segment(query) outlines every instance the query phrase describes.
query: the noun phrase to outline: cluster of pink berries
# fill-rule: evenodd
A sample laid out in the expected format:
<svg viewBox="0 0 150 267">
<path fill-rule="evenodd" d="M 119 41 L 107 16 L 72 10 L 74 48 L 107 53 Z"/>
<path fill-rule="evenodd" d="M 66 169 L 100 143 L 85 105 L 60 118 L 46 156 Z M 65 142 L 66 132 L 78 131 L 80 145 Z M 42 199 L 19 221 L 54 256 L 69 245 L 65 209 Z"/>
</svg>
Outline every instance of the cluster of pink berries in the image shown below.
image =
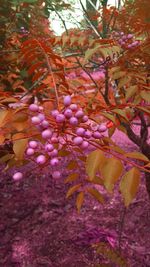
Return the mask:
<svg viewBox="0 0 150 267">
<path fill-rule="evenodd" d="M 50 114 L 50 119 L 46 118 L 42 107 L 36 104 L 32 104 L 28 107 L 31 112 L 31 120 L 32 124 L 36 126 L 41 133 L 41 135 L 43 142 L 38 141 L 34 140 L 29 141 L 28 146 L 26 150 L 26 155 L 34 159 L 38 165 L 43 165 L 49 162 L 51 168 L 56 168 L 60 161 L 59 152 L 62 148 L 64 144 L 66 145 L 77 146 L 84 150 L 89 147 L 89 142 L 102 138 L 102 132 L 106 132 L 107 128 L 104 124 L 98 125 L 97 123 L 94 130 L 89 122 L 89 118 L 84 112 L 82 108 L 79 108 L 77 104 L 72 103 L 71 95 L 70 97 L 69 95 L 64 97 L 63 101 L 64 107 L 62 111 L 56 110 L 52 110 Z M 56 170 L 52 172 L 52 178 L 58 178 L 61 176 L 60 172 Z M 13 177 L 15 181 L 21 179 L 21 173 L 15 173 Z M 39 155 L 39 151 L 41 152 Z"/>
<path fill-rule="evenodd" d="M 116 40 L 117 38 L 118 43 L 122 46 L 121 47 L 128 49 L 131 49 L 137 47 L 140 43 L 140 41 L 138 40 L 134 40 L 134 36 L 131 34 L 126 34 L 123 32 L 115 32 L 113 35 Z"/>
</svg>

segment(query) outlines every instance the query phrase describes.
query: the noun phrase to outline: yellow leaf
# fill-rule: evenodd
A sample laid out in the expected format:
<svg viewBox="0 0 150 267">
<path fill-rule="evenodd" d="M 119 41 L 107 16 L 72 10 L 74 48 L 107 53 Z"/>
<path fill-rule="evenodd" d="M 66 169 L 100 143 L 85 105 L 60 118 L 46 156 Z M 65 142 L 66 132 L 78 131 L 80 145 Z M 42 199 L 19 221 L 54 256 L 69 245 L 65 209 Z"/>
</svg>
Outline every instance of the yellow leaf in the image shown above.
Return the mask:
<svg viewBox="0 0 150 267">
<path fill-rule="evenodd" d="M 124 118 L 127 119 L 126 115 L 126 111 L 125 110 L 117 109 L 113 109 L 113 113 L 114 112 L 118 114 Z"/>
<path fill-rule="evenodd" d="M 11 113 L 7 110 L 0 110 L 0 127 L 2 127 L 6 124 L 4 123 L 7 123 L 7 120 L 10 114 Z"/>
<path fill-rule="evenodd" d="M 102 185 L 104 185 L 104 182 L 99 176 L 95 176 L 93 180 L 92 181 L 88 179 L 86 180 L 89 182 L 93 184 Z"/>
<path fill-rule="evenodd" d="M 138 89 L 137 85 L 133 85 L 135 86 L 130 86 L 130 87 L 126 89 L 126 92 L 125 97 L 127 101 L 130 97 L 131 97 L 136 94 Z"/>
<path fill-rule="evenodd" d="M 115 184 L 119 178 L 123 170 L 123 166 L 122 162 L 114 157 L 110 158 L 108 158 L 106 162 L 102 167 L 100 170 L 103 178 L 104 178 L 104 185 L 108 192 L 112 193 Z"/>
<path fill-rule="evenodd" d="M 124 71 L 121 71 L 117 72 L 113 74 L 113 78 L 114 80 L 117 79 L 124 77 L 126 74 L 126 72 Z"/>
<path fill-rule="evenodd" d="M 110 114 L 107 112 L 108 113 L 104 112 L 100 112 L 100 114 L 113 122 L 116 123 L 116 120 L 114 115 Z"/>
<path fill-rule="evenodd" d="M 84 198 L 84 192 L 80 192 L 77 196 L 76 201 L 76 205 L 78 212 L 79 214 L 81 209 L 81 208 L 83 204 Z"/>
<path fill-rule="evenodd" d="M 77 167 L 77 162 L 75 160 L 71 160 L 67 166 L 67 169 L 71 170 Z"/>
<path fill-rule="evenodd" d="M 121 79 L 119 81 L 117 88 L 118 90 L 124 86 L 128 84 L 131 79 L 131 77 L 126 76 Z"/>
<path fill-rule="evenodd" d="M 3 163 L 9 160 L 14 157 L 14 154 L 9 154 L 2 156 L 0 159 L 0 163 Z"/>
<path fill-rule="evenodd" d="M 91 152 L 87 157 L 85 168 L 86 168 L 86 172 L 88 175 L 90 180 L 93 180 L 96 175 L 96 173 L 99 169 L 104 163 L 106 159 L 105 155 L 104 155 L 103 151 L 99 150 L 94 150 L 96 151 Z"/>
<path fill-rule="evenodd" d="M 58 154 L 60 156 L 66 156 L 70 155 L 71 152 L 67 150 L 60 150 Z"/>
<path fill-rule="evenodd" d="M 149 160 L 146 156 L 139 152 L 132 152 L 128 153 L 125 153 L 124 156 L 131 158 L 132 158 L 144 161 L 149 161 Z"/>
<path fill-rule="evenodd" d="M 102 195 L 101 195 L 99 191 L 93 188 L 87 188 L 88 193 L 93 196 L 96 200 L 102 204 L 104 203 L 104 199 Z"/>
<path fill-rule="evenodd" d="M 2 145 L 5 139 L 5 136 L 2 134 L 0 134 L 0 145 Z"/>
<path fill-rule="evenodd" d="M 141 90 L 140 95 L 145 101 L 150 102 L 150 92 L 146 91 L 142 91 Z"/>
<path fill-rule="evenodd" d="M 76 185 L 75 185 L 70 188 L 69 189 L 66 195 L 66 198 L 70 197 L 72 194 L 80 188 L 82 184 L 81 183 Z"/>
<path fill-rule="evenodd" d="M 78 173 L 72 173 L 65 179 L 64 183 L 65 181 L 65 183 L 72 182 L 78 179 L 79 175 Z"/>
<path fill-rule="evenodd" d="M 134 167 L 126 173 L 123 177 L 120 183 L 120 190 L 122 195 L 124 199 L 124 203 L 126 207 L 128 207 L 132 201 L 134 199 L 139 187 L 140 181 L 140 173 L 138 169 Z"/>
<path fill-rule="evenodd" d="M 24 153 L 27 146 L 28 140 L 29 139 L 19 139 L 21 140 L 17 140 L 13 142 L 13 150 L 17 159 L 20 160 L 22 160 L 24 157 Z"/>
</svg>

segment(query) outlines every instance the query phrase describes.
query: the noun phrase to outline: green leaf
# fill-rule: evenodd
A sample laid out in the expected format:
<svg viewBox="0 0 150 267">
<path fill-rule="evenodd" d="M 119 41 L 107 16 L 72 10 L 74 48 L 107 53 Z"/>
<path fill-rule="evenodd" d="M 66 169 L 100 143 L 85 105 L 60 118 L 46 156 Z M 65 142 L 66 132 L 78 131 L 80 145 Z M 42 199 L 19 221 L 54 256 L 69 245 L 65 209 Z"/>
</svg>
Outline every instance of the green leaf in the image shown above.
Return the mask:
<svg viewBox="0 0 150 267">
<path fill-rule="evenodd" d="M 76 191 L 80 188 L 82 184 L 81 183 L 76 185 L 75 185 L 70 188 L 69 189 L 66 195 L 66 198 L 68 198 Z"/>
<path fill-rule="evenodd" d="M 84 192 L 80 192 L 77 196 L 76 201 L 76 205 L 78 212 L 79 214 L 81 209 L 81 208 L 83 204 L 84 198 Z"/>
<path fill-rule="evenodd" d="M 101 195 L 99 191 L 93 188 L 87 188 L 87 192 L 95 198 L 99 203 L 103 204 L 104 203 L 104 199 L 102 195 Z"/>
<path fill-rule="evenodd" d="M 138 169 L 134 167 L 126 173 L 123 177 L 120 183 L 120 190 L 123 197 L 125 206 L 128 207 L 132 201 L 135 197 L 139 187 L 140 181 L 140 173 Z"/>
<path fill-rule="evenodd" d="M 97 171 L 99 171 L 100 165 L 101 167 L 104 163 L 106 159 L 106 158 L 103 151 L 99 150 L 94 150 L 96 151 L 92 151 L 87 157 L 85 168 L 86 168 L 86 172 L 88 175 L 90 180 L 93 180 L 96 175 Z"/>
<path fill-rule="evenodd" d="M 122 173 L 123 169 L 123 165 L 121 161 L 120 160 L 115 158 L 116 157 L 111 157 L 113 158 L 108 158 L 105 164 L 104 164 L 100 170 L 103 178 L 104 178 L 104 185 L 108 192 L 111 194 L 114 188 L 115 183 L 117 182 L 119 178 Z"/>
</svg>

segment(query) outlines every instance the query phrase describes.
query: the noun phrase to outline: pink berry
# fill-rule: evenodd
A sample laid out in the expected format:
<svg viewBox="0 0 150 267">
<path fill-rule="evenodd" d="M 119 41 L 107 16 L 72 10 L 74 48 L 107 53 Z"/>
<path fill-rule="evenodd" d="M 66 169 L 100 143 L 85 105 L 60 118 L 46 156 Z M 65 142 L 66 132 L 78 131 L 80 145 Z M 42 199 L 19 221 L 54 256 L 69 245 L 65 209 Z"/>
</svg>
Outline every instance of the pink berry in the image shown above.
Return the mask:
<svg viewBox="0 0 150 267">
<path fill-rule="evenodd" d="M 101 137 L 101 136 L 100 132 L 96 131 L 93 133 L 93 137 L 96 139 L 100 139 Z"/>
<path fill-rule="evenodd" d="M 13 176 L 12 178 L 16 181 L 18 181 L 22 179 L 23 178 L 23 174 L 20 172 L 16 172 Z"/>
<path fill-rule="evenodd" d="M 53 110 L 52 109 L 51 114 L 55 119 L 56 117 L 59 113 L 59 111 L 57 110 Z"/>
<path fill-rule="evenodd" d="M 108 129 L 107 128 L 105 125 L 99 125 L 98 129 L 96 129 L 100 132 L 104 132 Z"/>
<path fill-rule="evenodd" d="M 89 145 L 90 144 L 86 141 L 83 141 L 81 145 L 82 150 L 83 149 L 86 149 Z"/>
<path fill-rule="evenodd" d="M 65 106 L 69 106 L 71 103 L 71 97 L 72 96 L 68 95 L 64 97 L 64 101 L 63 101 Z"/>
<path fill-rule="evenodd" d="M 56 117 L 56 122 L 61 123 L 65 121 L 65 116 L 62 114 L 58 114 Z"/>
<path fill-rule="evenodd" d="M 84 134 L 84 137 L 88 139 L 91 138 L 92 134 L 89 130 L 86 130 Z"/>
<path fill-rule="evenodd" d="M 88 120 L 88 116 L 86 115 L 84 115 L 82 119 L 82 122 L 87 122 Z"/>
<path fill-rule="evenodd" d="M 52 137 L 51 140 L 52 143 L 58 143 L 59 141 L 60 140 L 56 137 Z"/>
<path fill-rule="evenodd" d="M 70 124 L 74 126 L 78 125 L 78 119 L 75 117 L 71 117 L 69 121 Z"/>
<path fill-rule="evenodd" d="M 76 119 L 77 118 L 80 118 L 84 116 L 84 112 L 82 110 L 78 110 L 75 114 Z"/>
<path fill-rule="evenodd" d="M 40 119 L 38 117 L 35 116 L 31 118 L 32 123 L 35 125 L 41 124 L 39 123 L 41 122 Z"/>
<path fill-rule="evenodd" d="M 31 111 L 36 112 L 39 110 L 39 106 L 35 104 L 31 104 L 29 107 L 30 112 Z"/>
<path fill-rule="evenodd" d="M 50 161 L 51 166 L 56 166 L 59 162 L 58 158 L 52 158 Z"/>
<path fill-rule="evenodd" d="M 37 148 L 38 144 L 37 141 L 30 141 L 29 143 L 29 147 L 34 149 Z"/>
<path fill-rule="evenodd" d="M 68 108 L 68 109 L 65 110 L 64 114 L 66 118 L 68 118 L 72 117 L 72 110 Z"/>
<path fill-rule="evenodd" d="M 41 126 L 44 128 L 48 128 L 49 126 L 49 122 L 47 120 L 43 120 L 41 123 Z"/>
<path fill-rule="evenodd" d="M 83 141 L 83 138 L 81 137 L 76 137 L 73 139 L 73 143 L 76 145 L 81 145 Z"/>
<path fill-rule="evenodd" d="M 41 121 L 43 121 L 45 119 L 45 115 L 41 113 L 40 114 L 39 112 L 38 117 L 40 120 Z"/>
<path fill-rule="evenodd" d="M 78 107 L 76 104 L 72 104 L 68 107 L 73 111 L 77 111 Z"/>
<path fill-rule="evenodd" d="M 76 133 L 76 134 L 80 136 L 84 136 L 85 130 L 84 128 L 77 128 Z"/>
<path fill-rule="evenodd" d="M 39 111 L 43 111 L 45 109 L 41 106 L 39 106 Z"/>
<path fill-rule="evenodd" d="M 52 131 L 49 129 L 47 129 L 42 132 L 42 136 L 44 139 L 48 139 L 52 137 Z"/>
<path fill-rule="evenodd" d="M 53 151 L 54 150 L 54 146 L 51 144 L 46 144 L 45 146 L 45 150 L 49 152 Z"/>
<path fill-rule="evenodd" d="M 62 174 L 58 171 L 54 171 L 52 174 L 52 177 L 55 179 L 59 179 L 61 175 Z"/>
<path fill-rule="evenodd" d="M 28 148 L 26 152 L 27 155 L 30 156 L 34 154 L 35 152 L 33 148 Z"/>
<path fill-rule="evenodd" d="M 136 41 L 132 43 L 132 47 L 133 45 L 134 47 L 138 45 L 139 43 L 140 42 Z"/>
<path fill-rule="evenodd" d="M 46 161 L 46 157 L 43 155 L 39 155 L 36 160 L 37 163 L 41 165 L 45 163 Z"/>
<path fill-rule="evenodd" d="M 127 37 L 129 39 L 133 38 L 133 35 L 132 34 L 128 34 Z"/>
<path fill-rule="evenodd" d="M 55 157 L 58 155 L 58 151 L 59 150 L 55 149 L 50 153 L 50 156 Z"/>
<path fill-rule="evenodd" d="M 127 47 L 130 49 L 131 47 L 132 49 L 132 44 L 129 44 Z"/>
</svg>

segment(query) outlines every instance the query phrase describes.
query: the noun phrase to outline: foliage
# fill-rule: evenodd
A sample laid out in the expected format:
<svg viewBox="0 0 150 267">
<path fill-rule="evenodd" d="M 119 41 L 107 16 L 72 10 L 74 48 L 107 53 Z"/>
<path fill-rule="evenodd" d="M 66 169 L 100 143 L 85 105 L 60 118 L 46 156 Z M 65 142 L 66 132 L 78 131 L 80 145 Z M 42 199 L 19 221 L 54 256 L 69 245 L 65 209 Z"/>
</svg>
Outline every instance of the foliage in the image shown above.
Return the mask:
<svg viewBox="0 0 150 267">
<path fill-rule="evenodd" d="M 67 193 L 67 198 L 76 193 L 76 205 L 79 213 L 87 193 L 101 204 L 105 202 L 104 197 L 95 185 L 103 186 L 111 195 L 118 185 L 126 207 L 130 205 L 135 197 L 140 183 L 140 171 L 147 174 L 146 179 L 149 179 L 150 167 L 150 146 L 148 142 L 148 130 L 150 122 L 149 62 L 150 58 L 149 39 L 150 35 L 148 7 L 150 2 L 139 0 L 131 2 L 126 0 L 123 9 L 107 6 L 107 1 L 101 1 L 101 5 L 95 13 L 89 14 L 89 10 L 83 10 L 89 26 L 85 28 L 66 30 L 60 37 L 55 36 L 52 31 L 48 29 L 47 17 L 50 10 L 57 9 L 58 14 L 60 9 L 71 7 L 62 2 L 58 8 L 58 1 L 46 1 L 45 7 L 42 1 L 25 0 L 27 1 L 8 1 L 8 6 L 4 0 L 1 9 L 2 16 L 0 20 L 2 25 L 0 32 L 2 37 L 0 41 L 1 51 L 1 58 L 0 77 L 1 81 L 0 114 L 0 144 L 5 146 L 0 155 L 0 163 L 6 163 L 5 169 L 24 164 L 31 160 L 40 159 L 39 164 L 41 169 L 47 166 L 49 158 L 53 169 L 56 165 L 49 151 L 43 152 L 48 141 L 54 143 L 55 152 L 62 159 L 71 154 L 71 158 L 66 168 L 72 172 L 66 179 L 64 183 L 72 183 Z M 111 138 L 116 129 L 122 130 L 139 148 L 140 152 L 128 153 L 114 143 Z M 73 117 L 78 118 L 78 127 L 86 132 L 90 132 L 91 136 L 87 137 L 77 133 L 78 128 L 65 113 L 72 104 L 77 106 L 77 110 L 71 110 Z M 55 137 L 64 142 L 52 142 L 51 138 L 47 138 L 44 132 L 46 127 L 54 130 Z M 35 151 L 28 147 L 30 140 L 36 140 L 40 146 Z M 133 127 L 136 118 L 140 123 L 140 132 L 138 136 L 134 131 Z M 80 164 L 85 167 L 86 179 L 80 177 Z M 85 145 L 92 146 L 92 152 L 86 154 L 83 147 L 83 140 Z M 43 116 L 48 126 L 41 128 L 42 121 L 37 116 Z M 103 125 L 108 131 L 108 136 L 103 135 L 102 130 L 97 130 Z M 124 161 L 131 166 L 127 172 L 124 167 Z M 150 182 L 146 180 L 147 190 L 150 196 Z M 75 112 L 85 113 L 79 117 Z M 58 111 L 58 117 L 51 114 Z M 34 157 L 27 157 L 33 151 Z M 55 173 L 55 178 L 59 177 L 59 173 Z M 88 118 L 84 122 L 83 115 Z M 96 14 L 96 24 L 93 18 Z M 39 119 L 39 126 L 35 120 Z M 5 145 L 10 145 L 9 150 Z M 37 106 L 32 106 L 33 102 Z"/>
</svg>

